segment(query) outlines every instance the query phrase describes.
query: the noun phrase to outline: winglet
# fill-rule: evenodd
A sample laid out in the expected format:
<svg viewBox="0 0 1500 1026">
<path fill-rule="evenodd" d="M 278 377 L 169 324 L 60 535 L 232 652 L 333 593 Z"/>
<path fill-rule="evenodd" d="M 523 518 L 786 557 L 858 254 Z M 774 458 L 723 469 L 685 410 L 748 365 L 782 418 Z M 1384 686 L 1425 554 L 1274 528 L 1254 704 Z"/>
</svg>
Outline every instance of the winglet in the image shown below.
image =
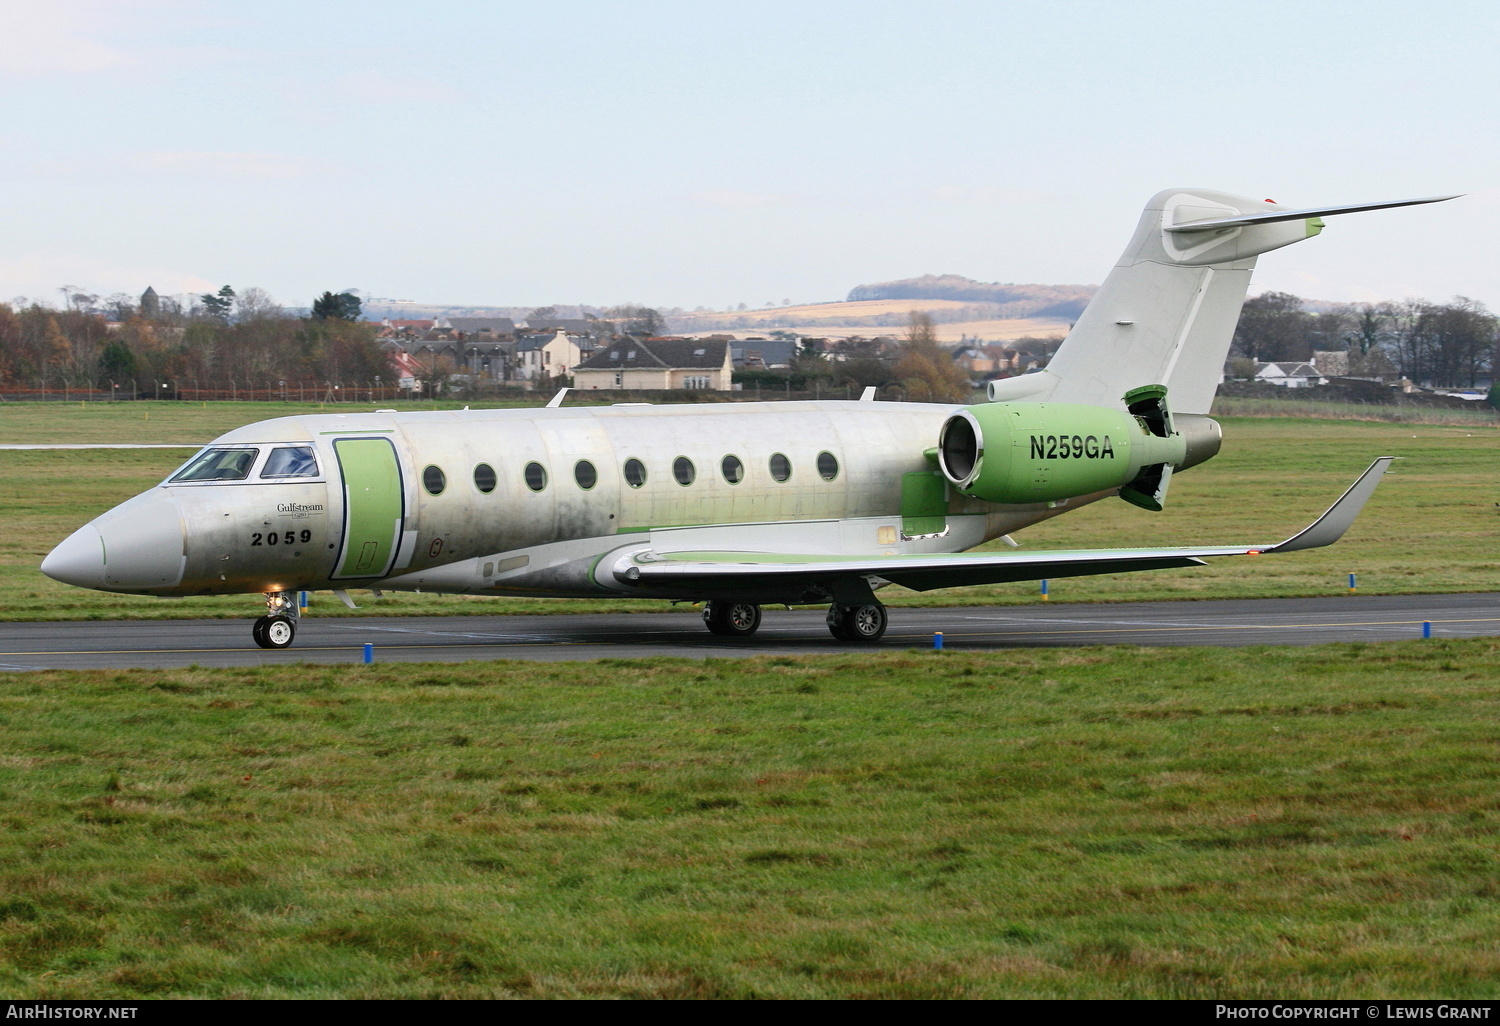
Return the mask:
<svg viewBox="0 0 1500 1026">
<path fill-rule="evenodd" d="M 1387 456 L 1376 459 L 1371 465 L 1322 516 L 1302 531 L 1283 542 L 1264 550 L 1266 552 L 1287 552 L 1330 545 L 1339 540 L 1351 525 L 1395 458 Z"/>
<path fill-rule="evenodd" d="M 561 406 L 564 397 L 570 389 L 567 387 L 562 387 L 552 399 L 548 401 L 545 408 L 557 408 Z"/>
</svg>

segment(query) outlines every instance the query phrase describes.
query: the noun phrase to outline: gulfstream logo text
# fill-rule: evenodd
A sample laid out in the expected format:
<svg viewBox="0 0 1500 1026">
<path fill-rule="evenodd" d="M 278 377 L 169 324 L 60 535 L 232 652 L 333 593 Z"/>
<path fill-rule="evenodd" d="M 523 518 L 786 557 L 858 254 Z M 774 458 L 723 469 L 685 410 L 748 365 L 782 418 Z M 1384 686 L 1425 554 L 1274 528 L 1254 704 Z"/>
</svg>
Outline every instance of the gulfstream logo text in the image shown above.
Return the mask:
<svg viewBox="0 0 1500 1026">
<path fill-rule="evenodd" d="M 1098 436 L 1090 435 L 1084 436 L 1030 435 L 1031 459 L 1113 458 L 1115 453 L 1109 436 L 1103 436 L 1102 441 Z"/>
<path fill-rule="evenodd" d="M 277 509 L 279 513 L 297 513 L 320 512 L 324 510 L 324 505 L 318 504 L 282 503 L 284 504 L 278 504 Z"/>
</svg>

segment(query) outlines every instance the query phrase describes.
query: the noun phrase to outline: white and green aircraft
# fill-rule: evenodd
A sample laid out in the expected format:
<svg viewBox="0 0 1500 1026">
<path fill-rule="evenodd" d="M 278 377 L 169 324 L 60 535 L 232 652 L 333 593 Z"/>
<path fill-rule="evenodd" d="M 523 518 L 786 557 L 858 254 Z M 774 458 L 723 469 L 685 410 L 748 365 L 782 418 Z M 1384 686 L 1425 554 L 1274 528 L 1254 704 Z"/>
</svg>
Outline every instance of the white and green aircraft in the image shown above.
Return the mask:
<svg viewBox="0 0 1500 1026">
<path fill-rule="evenodd" d="M 1257 255 L 1317 235 L 1327 215 L 1451 199 L 1453 196 L 1303 210 L 1199 189 L 1172 189 L 1149 201 L 1129 246 L 1046 370 L 993 383 L 986 403 L 967 405 L 854 401 L 566 407 L 557 398 L 545 409 L 308 415 L 260 421 L 219 437 L 158 486 L 103 514 L 65 539 L 43 561 L 41 571 L 60 582 L 106 591 L 169 596 L 264 593 L 269 607 L 252 632 L 263 647 L 285 648 L 296 635 L 298 590 L 363 588 L 515 596 L 624 597 L 703 602 L 705 624 L 716 635 L 754 634 L 765 604 L 828 604 L 828 629 L 842 641 L 875 643 L 886 631 L 887 615 L 875 592 L 893 582 L 916 590 L 1199 565 L 1208 557 L 1291 551 L 1331 544 L 1347 529 L 1390 461 L 1379 458 L 1317 522 L 1285 542 L 1211 547 L 970 553 L 965 550 L 1114 494 L 1145 509 L 1160 510 L 1173 474 L 1210 459 L 1220 448 L 1220 427 L 1207 416 Z"/>
</svg>

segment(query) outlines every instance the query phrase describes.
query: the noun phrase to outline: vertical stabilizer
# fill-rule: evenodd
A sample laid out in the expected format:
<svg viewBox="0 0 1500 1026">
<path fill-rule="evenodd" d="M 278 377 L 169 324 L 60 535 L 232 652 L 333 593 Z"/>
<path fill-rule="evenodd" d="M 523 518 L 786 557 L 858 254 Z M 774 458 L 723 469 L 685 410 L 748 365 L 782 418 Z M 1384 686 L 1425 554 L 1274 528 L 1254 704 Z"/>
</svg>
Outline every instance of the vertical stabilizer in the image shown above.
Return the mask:
<svg viewBox="0 0 1500 1026">
<path fill-rule="evenodd" d="M 1322 215 L 1437 201 L 1448 197 L 1301 210 L 1214 191 L 1182 188 L 1159 192 L 1147 205 L 1129 245 L 1044 372 L 992 383 L 991 400 L 1040 400 L 1118 406 L 1122 391 L 1153 383 L 1166 384 L 1176 413 L 1207 414 L 1212 402 L 1258 255 L 1316 235 L 1323 229 Z"/>
</svg>

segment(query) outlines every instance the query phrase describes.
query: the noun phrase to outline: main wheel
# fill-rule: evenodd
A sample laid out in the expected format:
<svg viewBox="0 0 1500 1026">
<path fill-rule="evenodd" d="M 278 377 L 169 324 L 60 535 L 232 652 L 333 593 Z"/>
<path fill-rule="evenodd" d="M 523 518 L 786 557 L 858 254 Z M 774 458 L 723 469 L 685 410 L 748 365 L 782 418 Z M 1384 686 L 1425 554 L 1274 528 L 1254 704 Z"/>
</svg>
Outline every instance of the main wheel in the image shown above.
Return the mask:
<svg viewBox="0 0 1500 1026">
<path fill-rule="evenodd" d="M 271 649 L 282 649 L 291 645 L 295 636 L 295 623 L 288 617 L 280 615 L 264 616 L 256 621 L 252 629 L 253 638 L 260 647 Z"/>
<path fill-rule="evenodd" d="M 753 634 L 760 625 L 762 616 L 761 607 L 757 604 L 745 602 L 722 602 L 714 601 L 707 604 L 703 611 L 703 620 L 710 632 L 720 636 L 747 637 Z"/>
<path fill-rule="evenodd" d="M 888 623 L 886 608 L 877 602 L 858 606 L 831 606 L 827 620 L 829 630 L 838 640 L 869 644 L 877 643 L 885 633 Z"/>
</svg>

